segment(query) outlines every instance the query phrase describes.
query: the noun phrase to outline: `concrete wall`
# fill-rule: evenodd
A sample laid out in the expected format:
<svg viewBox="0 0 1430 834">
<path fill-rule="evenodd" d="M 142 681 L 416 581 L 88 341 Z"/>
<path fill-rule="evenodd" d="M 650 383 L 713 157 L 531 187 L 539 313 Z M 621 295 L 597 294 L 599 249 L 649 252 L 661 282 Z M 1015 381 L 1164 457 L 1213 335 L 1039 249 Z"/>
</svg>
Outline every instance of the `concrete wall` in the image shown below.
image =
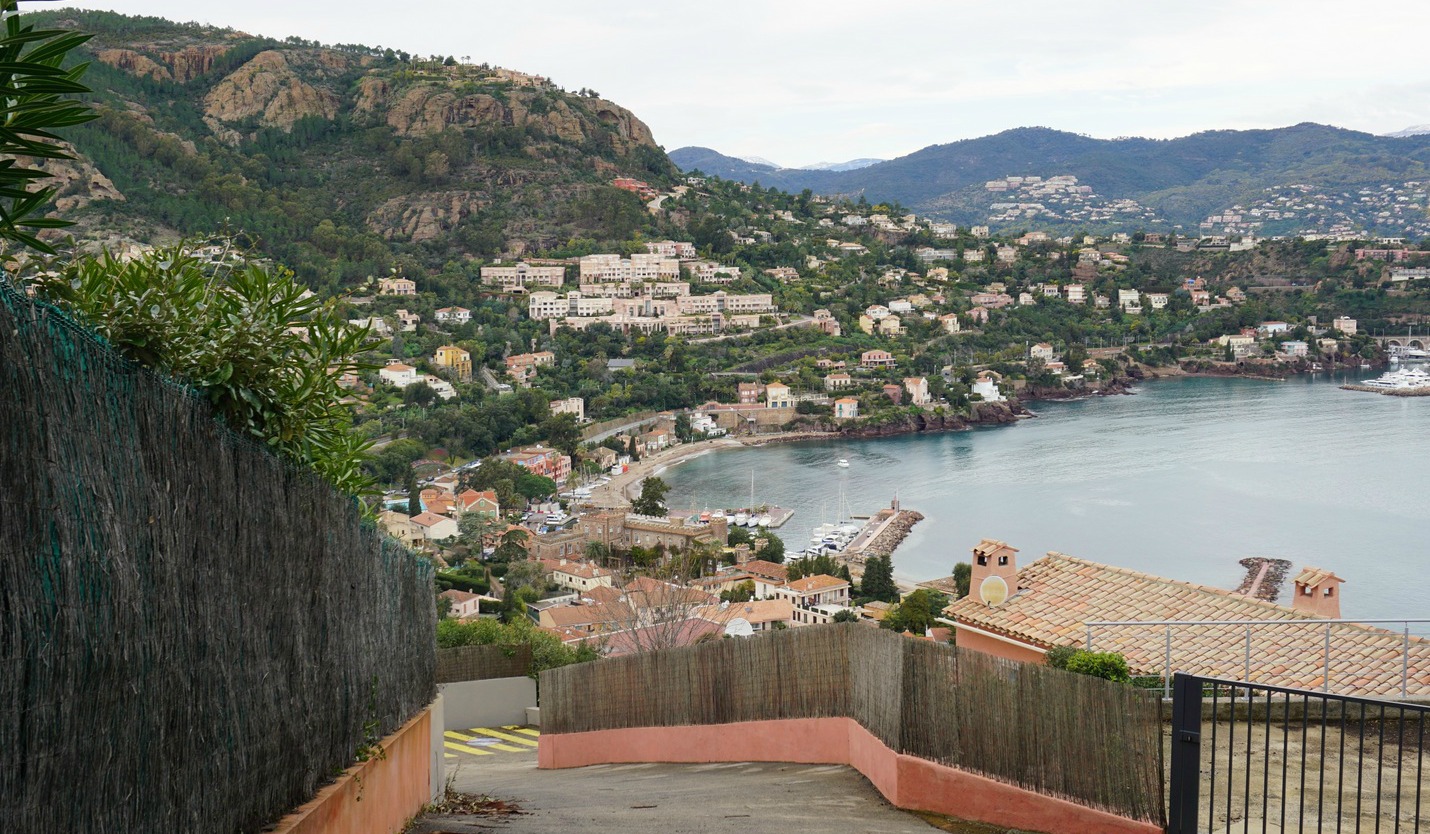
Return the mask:
<svg viewBox="0 0 1430 834">
<path fill-rule="evenodd" d="M 859 770 L 894 806 L 1049 834 L 1161 834 L 1162 829 L 1155 824 L 1132 820 L 915 757 L 897 754 L 855 721 L 846 717 L 747 722 L 718 725 L 636 728 L 565 734 L 543 734 L 539 741 L 538 766 L 542 768 L 580 767 L 597 764 L 655 762 L 700 763 L 757 761 L 849 765 Z"/>
<path fill-rule="evenodd" d="M 312 799 L 270 829 L 271 834 L 394 834 L 403 830 L 431 798 L 434 726 L 434 710 L 429 707 L 379 743 L 384 754 L 353 765 Z M 442 748 L 438 745 L 436 755 L 440 760 Z"/>
<path fill-rule="evenodd" d="M 440 684 L 438 688 L 443 700 L 444 729 L 461 730 L 468 728 L 526 724 L 526 708 L 537 705 L 536 681 L 528 677 L 513 677 L 476 681 L 466 681 Z"/>
</svg>

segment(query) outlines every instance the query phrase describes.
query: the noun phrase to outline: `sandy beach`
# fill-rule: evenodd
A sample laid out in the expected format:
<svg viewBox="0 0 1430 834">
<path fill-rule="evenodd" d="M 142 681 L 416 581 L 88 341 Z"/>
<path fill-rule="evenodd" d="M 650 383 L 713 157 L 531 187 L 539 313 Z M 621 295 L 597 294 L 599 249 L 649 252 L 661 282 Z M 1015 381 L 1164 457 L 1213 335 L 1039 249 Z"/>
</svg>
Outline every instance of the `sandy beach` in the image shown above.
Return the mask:
<svg viewBox="0 0 1430 834">
<path fill-rule="evenodd" d="M 791 432 L 742 438 L 723 437 L 677 445 L 654 453 L 630 465 L 626 472 L 612 477 L 608 483 L 593 488 L 589 503 L 602 509 L 616 509 L 628 507 L 634 492 L 646 477 L 658 474 L 668 468 L 695 457 L 725 449 L 763 446 L 770 444 L 838 436 L 830 433 L 818 432 Z"/>
</svg>

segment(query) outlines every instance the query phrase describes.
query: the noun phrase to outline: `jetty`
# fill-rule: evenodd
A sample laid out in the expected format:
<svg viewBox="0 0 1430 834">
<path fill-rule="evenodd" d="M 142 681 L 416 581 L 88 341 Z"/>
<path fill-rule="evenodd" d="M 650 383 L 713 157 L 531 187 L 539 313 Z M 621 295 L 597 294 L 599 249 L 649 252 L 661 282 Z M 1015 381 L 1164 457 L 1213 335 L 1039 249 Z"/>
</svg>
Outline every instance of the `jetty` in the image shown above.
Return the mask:
<svg viewBox="0 0 1430 834">
<path fill-rule="evenodd" d="M 1250 557 L 1238 561 L 1248 572 L 1235 593 L 1273 603 L 1277 601 L 1287 573 L 1292 565 L 1289 560 L 1263 557 Z"/>
<path fill-rule="evenodd" d="M 862 566 L 870 556 L 889 556 L 907 536 L 915 524 L 924 519 L 923 515 L 917 511 L 900 509 L 896 501 L 893 507 L 881 510 L 869 519 L 860 532 L 841 554 L 847 564 Z"/>
<path fill-rule="evenodd" d="M 1344 390 L 1372 393 L 1400 397 L 1419 397 L 1430 396 L 1430 386 L 1407 388 L 1386 388 L 1355 384 L 1344 384 L 1339 387 Z"/>
</svg>

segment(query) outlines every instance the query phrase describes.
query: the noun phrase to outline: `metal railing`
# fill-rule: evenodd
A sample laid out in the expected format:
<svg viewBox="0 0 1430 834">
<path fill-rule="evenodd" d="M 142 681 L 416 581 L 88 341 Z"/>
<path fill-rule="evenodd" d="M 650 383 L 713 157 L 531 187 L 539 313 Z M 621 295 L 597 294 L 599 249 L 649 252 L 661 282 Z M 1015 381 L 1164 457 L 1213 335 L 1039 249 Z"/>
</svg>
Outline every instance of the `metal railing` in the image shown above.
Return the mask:
<svg viewBox="0 0 1430 834">
<path fill-rule="evenodd" d="M 1339 687 L 1346 693 L 1405 697 L 1430 694 L 1430 619 L 1366 619 L 1087 621 L 1085 646 L 1088 651 L 1116 651 L 1123 654 L 1138 675 L 1160 678 L 1165 697 L 1171 697 L 1172 675 L 1181 672 L 1281 684 L 1293 681 L 1298 685 L 1328 693 Z M 1188 646 L 1191 629 L 1196 629 L 1197 645 Z M 1374 684 L 1357 683 L 1373 676 Z M 1320 679 L 1310 686 L 1310 678 Z"/>
<path fill-rule="evenodd" d="M 1430 821 L 1430 788 L 1426 784 L 1426 745 L 1430 706 L 1342 695 L 1177 673 L 1174 683 L 1167 834 L 1230 834 L 1234 832 L 1424 832 Z"/>
</svg>

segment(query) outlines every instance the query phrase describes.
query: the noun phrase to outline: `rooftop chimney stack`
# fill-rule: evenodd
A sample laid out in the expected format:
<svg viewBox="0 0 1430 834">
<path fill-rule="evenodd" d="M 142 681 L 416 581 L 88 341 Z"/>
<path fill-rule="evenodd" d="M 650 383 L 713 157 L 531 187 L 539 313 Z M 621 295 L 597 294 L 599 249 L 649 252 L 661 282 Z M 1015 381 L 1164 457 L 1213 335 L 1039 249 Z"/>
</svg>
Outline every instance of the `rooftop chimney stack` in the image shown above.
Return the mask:
<svg viewBox="0 0 1430 834">
<path fill-rule="evenodd" d="M 1329 571 L 1307 566 L 1294 580 L 1295 594 L 1292 608 L 1318 618 L 1329 619 L 1341 619 L 1340 599 L 1341 595 L 1340 586 L 1345 581 Z"/>
<path fill-rule="evenodd" d="M 999 540 L 983 539 L 973 550 L 973 560 L 970 581 L 970 595 L 977 597 L 990 607 L 1000 605 L 1015 593 L 1017 588 L 1017 575 L 1016 554 L 1018 550 Z"/>
</svg>

